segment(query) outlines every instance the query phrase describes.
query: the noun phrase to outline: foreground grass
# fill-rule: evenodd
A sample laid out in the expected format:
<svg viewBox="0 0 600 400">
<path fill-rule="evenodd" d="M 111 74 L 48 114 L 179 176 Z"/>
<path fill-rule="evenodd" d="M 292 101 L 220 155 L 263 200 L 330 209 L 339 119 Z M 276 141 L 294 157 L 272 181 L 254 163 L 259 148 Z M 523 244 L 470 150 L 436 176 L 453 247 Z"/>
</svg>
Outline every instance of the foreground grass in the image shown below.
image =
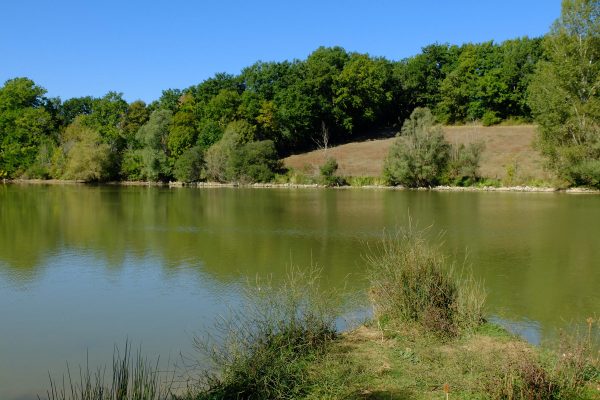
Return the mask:
<svg viewBox="0 0 600 400">
<path fill-rule="evenodd" d="M 498 326 L 486 323 L 468 335 L 448 340 L 433 335 L 418 324 L 411 325 L 365 326 L 343 335 L 332 347 L 327 357 L 314 366 L 315 381 L 320 383 L 307 398 L 356 399 L 444 399 L 447 391 L 450 399 L 598 399 L 597 382 L 573 379 L 566 370 L 572 360 L 562 360 L 553 353 L 547 353 L 511 335 Z"/>
</svg>

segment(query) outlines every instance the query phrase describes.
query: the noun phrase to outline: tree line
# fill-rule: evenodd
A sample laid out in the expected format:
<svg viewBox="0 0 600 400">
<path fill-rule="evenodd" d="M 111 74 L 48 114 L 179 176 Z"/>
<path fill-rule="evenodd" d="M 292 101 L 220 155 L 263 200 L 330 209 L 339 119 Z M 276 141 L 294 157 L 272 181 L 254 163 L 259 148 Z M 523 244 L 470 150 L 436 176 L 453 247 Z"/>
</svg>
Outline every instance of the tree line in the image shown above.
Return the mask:
<svg viewBox="0 0 600 400">
<path fill-rule="evenodd" d="M 429 107 L 442 123 L 460 123 L 475 120 L 494 123 L 506 118 L 531 119 L 531 111 L 525 102 L 526 90 L 536 63 L 542 57 L 541 39 L 520 38 L 498 44 L 491 42 L 458 46 L 443 44 L 428 45 L 416 56 L 398 62 L 347 51 L 340 47 L 318 48 L 304 60 L 276 62 L 258 62 L 242 70 L 239 75 L 220 73 L 190 88 L 165 90 L 160 98 L 149 105 L 140 100 L 129 103 L 124 100 L 121 93 L 111 92 L 100 98 L 87 96 L 64 100 L 45 97 L 46 90 L 28 78 L 9 79 L 0 90 L 0 172 L 6 177 L 81 179 L 91 181 L 118 180 L 197 180 L 202 175 L 219 180 L 266 180 L 280 156 L 313 148 L 324 139 L 333 143 L 339 143 L 374 134 L 381 128 L 397 125 L 417 107 Z"/>
<path fill-rule="evenodd" d="M 104 97 L 48 98 L 44 88 L 27 78 L 9 79 L 0 89 L 0 178 L 48 178 L 99 181 L 115 180 L 182 181 L 212 180 L 253 182 L 270 180 L 280 167 L 278 160 L 288 154 L 377 135 L 384 127 L 400 127 L 416 108 L 429 108 L 439 124 L 459 124 L 477 120 L 489 126 L 510 118 L 525 122 L 535 120 L 540 126 L 540 148 L 553 168 L 570 183 L 600 185 L 599 94 L 599 0 L 564 0 L 562 15 L 545 38 L 520 38 L 499 43 L 435 44 L 424 47 L 418 55 L 399 61 L 348 51 L 340 47 L 320 47 L 303 60 L 275 62 L 257 62 L 235 75 L 219 73 L 195 86 L 164 90 L 159 99 L 149 104 L 139 100 L 128 103 L 119 92 L 109 92 Z"/>
</svg>

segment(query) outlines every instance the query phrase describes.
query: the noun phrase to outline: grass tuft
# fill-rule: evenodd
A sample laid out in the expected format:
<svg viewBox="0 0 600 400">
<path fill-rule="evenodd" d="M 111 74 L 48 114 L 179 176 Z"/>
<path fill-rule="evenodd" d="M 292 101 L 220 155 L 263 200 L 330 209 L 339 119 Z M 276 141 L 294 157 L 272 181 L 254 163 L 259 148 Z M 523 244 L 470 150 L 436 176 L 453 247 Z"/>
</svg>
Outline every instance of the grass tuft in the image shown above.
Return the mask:
<svg viewBox="0 0 600 400">
<path fill-rule="evenodd" d="M 122 355 L 116 346 L 113 355 L 112 378 L 109 383 L 105 383 L 106 373 L 106 367 L 100 368 L 92 372 L 87 363 L 85 368 L 79 367 L 79 379 L 73 377 L 67 364 L 67 375 L 62 377 L 62 381 L 57 381 L 50 376 L 50 388 L 47 392 L 46 400 L 163 400 L 172 399 L 171 388 L 171 382 L 167 381 L 163 382 L 158 367 L 158 360 L 155 365 L 142 356 L 140 348 L 132 358 L 131 347 L 127 341 Z"/>
<path fill-rule="evenodd" d="M 371 285 L 370 296 L 374 309 L 376 318 L 421 323 L 429 330 L 446 336 L 456 336 L 461 330 L 468 330 L 478 326 L 484 321 L 483 312 L 485 292 L 481 284 L 469 274 L 461 277 L 456 273 L 439 249 L 428 244 L 423 231 L 416 230 L 411 224 L 408 228 L 399 231 L 392 235 L 387 235 L 380 246 L 366 258 L 370 267 L 369 276 Z"/>
<path fill-rule="evenodd" d="M 212 369 L 204 371 L 193 399 L 290 399 L 305 396 L 315 384 L 311 379 L 311 366 L 325 355 L 330 344 L 337 336 L 335 322 L 338 312 L 336 296 L 322 293 L 318 286 L 319 271 L 312 270 L 307 272 L 295 269 L 289 273 L 285 283 L 276 287 L 269 281 L 258 280 L 254 285 L 249 286 L 245 293 L 245 306 L 217 324 L 213 331 L 220 332 L 219 336 L 196 337 L 195 345 L 212 363 Z"/>
</svg>

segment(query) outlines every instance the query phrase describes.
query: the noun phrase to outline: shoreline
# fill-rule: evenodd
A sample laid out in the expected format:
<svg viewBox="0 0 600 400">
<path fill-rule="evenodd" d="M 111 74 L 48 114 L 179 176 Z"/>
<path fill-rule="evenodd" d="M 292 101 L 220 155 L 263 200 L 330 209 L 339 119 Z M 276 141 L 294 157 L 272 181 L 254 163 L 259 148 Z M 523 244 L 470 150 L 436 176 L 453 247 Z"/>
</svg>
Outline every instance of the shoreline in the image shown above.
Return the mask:
<svg viewBox="0 0 600 400">
<path fill-rule="evenodd" d="M 246 188 L 269 189 L 334 189 L 338 190 L 361 189 L 366 189 L 420 191 L 451 192 L 509 192 L 532 193 L 555 193 L 578 194 L 600 194 L 600 190 L 581 187 L 562 189 L 550 187 L 520 186 L 498 187 L 491 186 L 479 187 L 470 186 L 466 187 L 444 185 L 432 187 L 409 188 L 400 186 L 371 185 L 330 187 L 319 184 L 267 183 L 252 183 L 246 184 L 240 183 L 199 182 L 193 183 L 171 182 L 121 181 L 94 183 L 76 180 L 62 180 L 52 179 L 48 180 L 36 179 L 3 179 L 2 184 L 31 185 L 72 185 L 95 186 L 138 186 L 184 188 Z"/>
</svg>

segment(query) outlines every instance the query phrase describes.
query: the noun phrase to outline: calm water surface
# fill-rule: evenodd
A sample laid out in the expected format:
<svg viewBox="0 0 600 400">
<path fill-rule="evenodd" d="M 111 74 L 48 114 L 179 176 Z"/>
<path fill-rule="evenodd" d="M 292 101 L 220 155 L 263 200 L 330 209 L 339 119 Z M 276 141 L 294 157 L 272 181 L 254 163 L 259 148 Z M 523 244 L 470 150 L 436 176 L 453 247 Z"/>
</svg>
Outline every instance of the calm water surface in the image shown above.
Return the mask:
<svg viewBox="0 0 600 400">
<path fill-rule="evenodd" d="M 192 337 L 210 325 L 214 318 L 239 302 L 239 289 L 248 277 L 269 274 L 281 278 L 289 265 L 321 265 L 326 285 L 365 289 L 363 256 L 385 231 L 406 225 L 409 214 L 421 227 L 432 225 L 431 235 L 445 230 L 444 248 L 462 264 L 466 254 L 476 276 L 483 279 L 488 291 L 488 313 L 508 322 L 534 343 L 551 337 L 561 328 L 600 312 L 600 196 L 535 193 L 448 193 L 377 190 L 225 189 L 177 189 L 134 187 L 22 186 L 0 185 L 0 400 L 26 400 L 45 392 L 48 371 L 61 375 L 67 362 L 73 366 L 86 363 L 86 353 L 92 366 L 110 362 L 114 345 L 129 341 L 142 347 L 144 353 L 170 366 L 180 358 L 180 353 L 193 356 Z"/>
</svg>

